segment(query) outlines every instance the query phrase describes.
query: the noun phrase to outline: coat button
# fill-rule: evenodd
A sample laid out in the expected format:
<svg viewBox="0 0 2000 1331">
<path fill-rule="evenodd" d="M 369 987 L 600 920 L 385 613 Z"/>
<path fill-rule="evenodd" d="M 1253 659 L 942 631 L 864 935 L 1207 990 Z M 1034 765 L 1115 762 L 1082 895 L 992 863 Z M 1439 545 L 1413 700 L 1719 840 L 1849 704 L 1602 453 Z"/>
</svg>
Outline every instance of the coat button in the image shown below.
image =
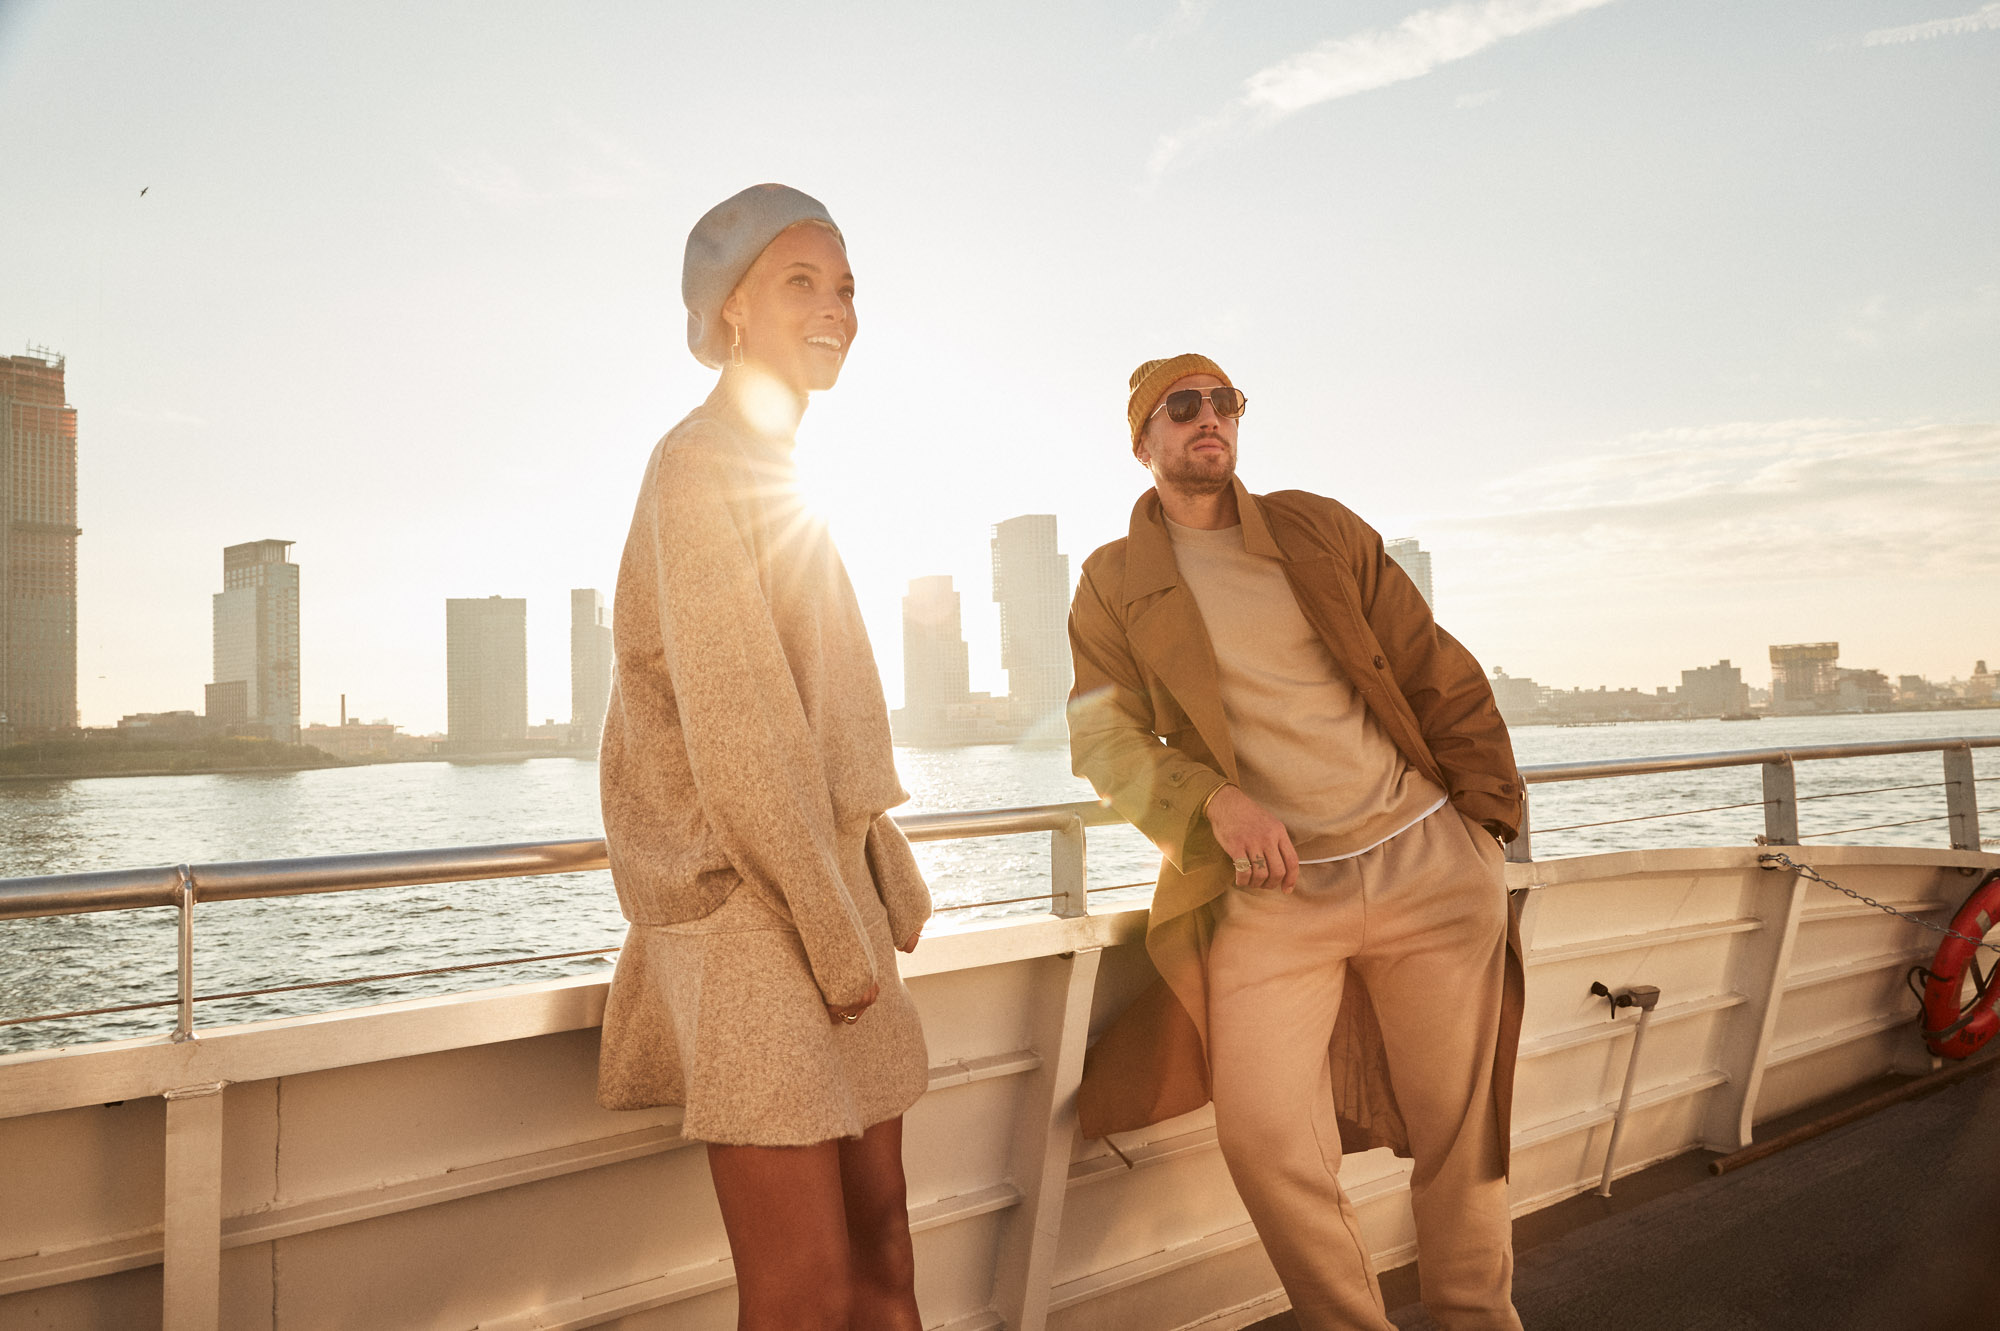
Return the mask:
<svg viewBox="0 0 2000 1331">
<path fill-rule="evenodd" d="M 1373 665 L 1377 670 L 1385 668 L 1386 664 L 1384 657 L 1378 654 L 1373 657 Z"/>
</svg>

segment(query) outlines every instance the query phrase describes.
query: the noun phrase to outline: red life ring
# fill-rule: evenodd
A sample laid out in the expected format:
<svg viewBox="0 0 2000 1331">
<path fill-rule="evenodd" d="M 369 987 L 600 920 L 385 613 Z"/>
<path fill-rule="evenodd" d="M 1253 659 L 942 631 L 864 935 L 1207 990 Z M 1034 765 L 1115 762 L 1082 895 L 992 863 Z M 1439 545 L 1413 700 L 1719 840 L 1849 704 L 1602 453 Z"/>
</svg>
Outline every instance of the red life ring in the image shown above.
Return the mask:
<svg viewBox="0 0 2000 1331">
<path fill-rule="evenodd" d="M 1964 1060 L 2000 1031 L 2000 1012 L 1996 1012 L 1996 1000 L 2000 1000 L 2000 958 L 1992 968 L 1982 971 L 1975 960 L 1979 947 L 1966 938 L 1981 939 L 2000 921 L 2000 870 L 1993 871 L 1976 886 L 1950 923 L 1953 932 L 1966 937 L 1944 937 L 1929 970 L 1922 970 L 1923 1034 L 1929 1050 L 1940 1057 Z M 1975 993 L 1971 1002 L 1961 1006 L 1962 981 L 1968 966 L 1974 971 Z"/>
</svg>

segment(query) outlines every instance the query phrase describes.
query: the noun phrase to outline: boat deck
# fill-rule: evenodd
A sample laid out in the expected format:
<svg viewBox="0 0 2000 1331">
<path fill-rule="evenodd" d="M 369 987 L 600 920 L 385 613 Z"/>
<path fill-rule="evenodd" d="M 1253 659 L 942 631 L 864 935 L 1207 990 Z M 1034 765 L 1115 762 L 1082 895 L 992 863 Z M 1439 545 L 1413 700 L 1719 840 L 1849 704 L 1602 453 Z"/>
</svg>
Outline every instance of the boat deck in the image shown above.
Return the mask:
<svg viewBox="0 0 2000 1331">
<path fill-rule="evenodd" d="M 1841 1331 L 1907 1331 L 1985 1326 L 2000 1286 L 2000 1156 L 1990 1136 L 2000 1124 L 2000 1076 L 1978 1075 L 1919 1100 L 1902 1103 L 1718 1178 L 1706 1173 L 1714 1153 L 1697 1151 L 1619 1180 L 1609 1200 L 1586 1194 L 1518 1220 L 1515 1300 L 1527 1331 Z M 1406 1266 L 1383 1277 L 1394 1323 L 1405 1331 L 1437 1331 L 1415 1299 L 1414 1269 Z M 1775 1136 L 1840 1105 L 1834 1101 L 1759 1129 L 1759 1140 Z M 1258 1323 L 1251 1331 L 1293 1331 L 1290 1313 Z M 1880 1083 L 1841 1098 L 1852 1101 L 1882 1087 Z"/>
</svg>

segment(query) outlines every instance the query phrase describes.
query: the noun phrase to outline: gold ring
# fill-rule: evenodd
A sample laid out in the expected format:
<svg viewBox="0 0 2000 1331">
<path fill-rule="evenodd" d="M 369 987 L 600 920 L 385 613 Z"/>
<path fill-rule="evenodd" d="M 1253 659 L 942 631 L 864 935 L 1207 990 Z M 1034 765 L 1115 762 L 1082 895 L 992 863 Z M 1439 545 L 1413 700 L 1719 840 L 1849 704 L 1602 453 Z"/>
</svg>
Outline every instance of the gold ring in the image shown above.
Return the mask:
<svg viewBox="0 0 2000 1331">
<path fill-rule="evenodd" d="M 859 1013 L 853 1013 L 843 1012 L 839 1016 L 844 1023 L 851 1024 L 858 1022 L 860 1015 Z"/>
</svg>

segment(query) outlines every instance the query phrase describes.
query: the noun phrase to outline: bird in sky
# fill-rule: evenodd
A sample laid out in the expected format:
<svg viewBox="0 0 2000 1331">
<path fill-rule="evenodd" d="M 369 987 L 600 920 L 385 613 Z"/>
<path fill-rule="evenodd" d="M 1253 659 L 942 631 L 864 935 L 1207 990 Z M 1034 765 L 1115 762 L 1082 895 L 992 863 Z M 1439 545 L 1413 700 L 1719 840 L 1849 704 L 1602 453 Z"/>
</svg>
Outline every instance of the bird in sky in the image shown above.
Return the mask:
<svg viewBox="0 0 2000 1331">
<path fill-rule="evenodd" d="M 142 187 L 139 193 L 143 198 L 151 186 Z"/>
</svg>

